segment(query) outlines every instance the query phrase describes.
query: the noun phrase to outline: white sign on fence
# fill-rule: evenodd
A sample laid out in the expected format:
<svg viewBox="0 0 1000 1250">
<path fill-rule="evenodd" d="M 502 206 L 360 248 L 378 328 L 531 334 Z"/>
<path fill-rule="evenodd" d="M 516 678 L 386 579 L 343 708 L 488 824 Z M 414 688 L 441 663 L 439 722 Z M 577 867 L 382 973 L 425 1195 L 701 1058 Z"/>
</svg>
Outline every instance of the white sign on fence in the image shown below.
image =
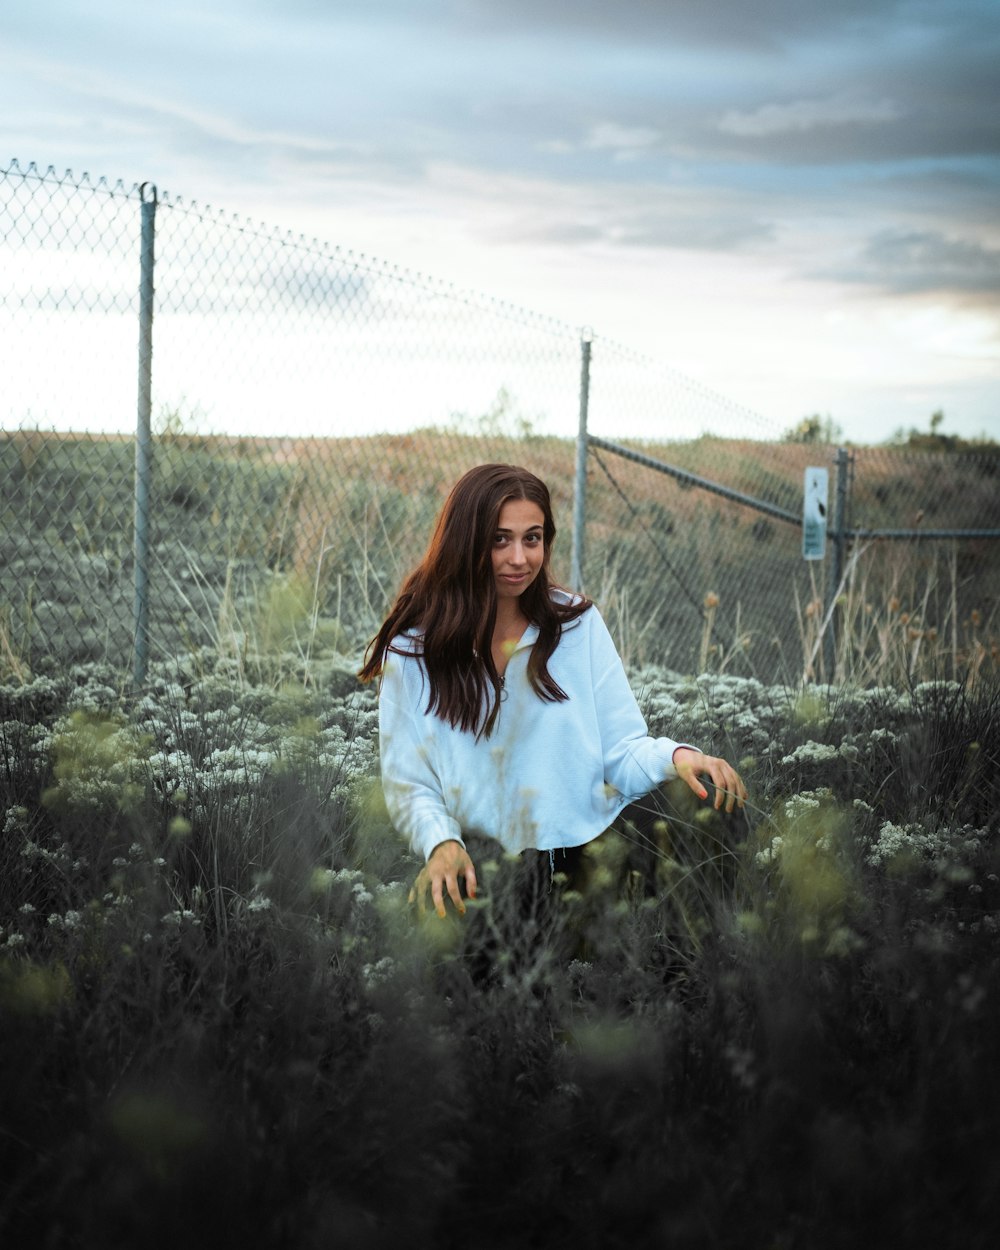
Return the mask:
<svg viewBox="0 0 1000 1250">
<path fill-rule="evenodd" d="M 804 477 L 803 530 L 803 558 L 807 560 L 820 560 L 824 558 L 826 543 L 828 492 L 828 469 L 820 467 L 807 467 Z"/>
</svg>

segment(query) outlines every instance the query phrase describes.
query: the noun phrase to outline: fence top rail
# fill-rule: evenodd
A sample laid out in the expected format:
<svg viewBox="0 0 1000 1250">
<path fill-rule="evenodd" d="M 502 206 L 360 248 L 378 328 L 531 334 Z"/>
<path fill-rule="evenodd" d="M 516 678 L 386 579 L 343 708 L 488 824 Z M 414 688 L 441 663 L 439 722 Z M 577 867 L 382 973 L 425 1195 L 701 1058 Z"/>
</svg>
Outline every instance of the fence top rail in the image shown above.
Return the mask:
<svg viewBox="0 0 1000 1250">
<path fill-rule="evenodd" d="M 1000 529 L 995 528 L 971 529 L 925 529 L 921 528 L 901 529 L 860 529 L 850 528 L 845 531 L 846 536 L 852 539 L 878 539 L 901 540 L 940 539 L 1000 539 Z"/>
<path fill-rule="evenodd" d="M 587 434 L 587 445 L 605 450 L 658 472 L 664 473 L 686 484 L 699 488 L 801 527 L 803 517 L 769 502 L 725 486 L 617 443 Z M 862 540 L 889 540 L 1000 539 L 1000 528 L 889 528 L 875 529 L 844 527 L 843 537 L 853 541 Z M 837 531 L 833 528 L 831 535 L 837 538 Z"/>
<path fill-rule="evenodd" d="M 633 461 L 653 470 L 667 474 L 689 485 L 703 489 L 735 502 L 744 504 L 764 513 L 801 527 L 803 517 L 779 506 L 733 489 L 619 444 L 588 434 L 587 439 L 588 445 L 599 448 Z"/>
</svg>

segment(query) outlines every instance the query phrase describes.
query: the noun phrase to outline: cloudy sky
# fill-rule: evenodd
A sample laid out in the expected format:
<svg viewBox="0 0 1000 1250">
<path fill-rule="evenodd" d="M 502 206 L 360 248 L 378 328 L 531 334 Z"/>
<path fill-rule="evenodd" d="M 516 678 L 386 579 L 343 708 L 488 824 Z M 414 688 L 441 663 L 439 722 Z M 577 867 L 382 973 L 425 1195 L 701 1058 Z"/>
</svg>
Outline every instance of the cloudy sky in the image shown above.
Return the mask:
<svg viewBox="0 0 1000 1250">
<path fill-rule="evenodd" d="M 1000 434 L 1000 5 L 994 0 L 207 0 L 154 5 L 138 0 L 36 0 L 5 5 L 0 13 L 0 107 L 8 157 L 139 183 L 284 226 L 509 300 L 621 341 L 785 427 L 811 412 L 827 413 L 858 441 L 878 440 L 943 408 L 948 432 Z"/>
</svg>

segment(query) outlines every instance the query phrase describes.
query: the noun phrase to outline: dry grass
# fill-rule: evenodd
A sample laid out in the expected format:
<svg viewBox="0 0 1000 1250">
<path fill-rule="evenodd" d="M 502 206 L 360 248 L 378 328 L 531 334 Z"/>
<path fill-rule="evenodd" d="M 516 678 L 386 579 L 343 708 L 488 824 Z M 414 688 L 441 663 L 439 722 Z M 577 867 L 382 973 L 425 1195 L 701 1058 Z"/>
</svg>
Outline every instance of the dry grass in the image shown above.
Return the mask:
<svg viewBox="0 0 1000 1250">
<path fill-rule="evenodd" d="M 940 543 L 874 542 L 856 550 L 831 617 L 826 569 L 802 561 L 798 528 L 604 452 L 589 462 L 583 588 L 600 603 L 628 661 L 744 673 L 764 679 L 885 680 L 908 674 L 994 667 L 1000 572 L 996 542 L 968 541 L 953 549 Z M 156 440 L 156 483 L 164 496 L 156 516 L 160 604 L 154 613 L 154 646 L 164 655 L 184 645 L 220 645 L 223 633 L 240 655 L 247 621 L 274 574 L 309 584 L 313 639 L 325 633 L 358 645 L 373 632 L 406 571 L 420 558 L 434 517 L 451 483 L 472 465 L 489 460 L 527 464 L 550 484 L 560 531 L 552 563 L 556 580 L 568 582 L 575 445 L 568 439 L 431 429 L 369 438 L 242 438 L 176 433 Z M 0 534 L 9 569 L 2 594 L 19 620 L 31 577 L 39 605 L 28 646 L 9 650 L 33 661 L 44 654 L 81 658 L 125 653 L 131 632 L 131 589 L 128 582 L 128 459 L 123 440 L 22 432 L 6 443 L 14 488 Z M 996 509 L 994 457 L 905 453 L 859 448 L 851 523 L 866 526 L 987 525 Z M 640 444 L 649 455 L 798 513 L 805 466 L 830 461 L 832 448 L 705 438 L 686 443 Z M 80 552 L 107 564 L 103 582 L 80 599 Z M 183 612 L 168 601 L 183 582 Z M 826 648 L 832 628 L 838 636 L 832 664 Z M 33 524 L 22 524 L 27 500 Z"/>
<path fill-rule="evenodd" d="M 857 686 L 882 685 L 902 686 L 944 677 L 961 678 L 972 684 L 987 673 L 996 674 L 1000 660 L 1000 609 L 995 601 L 988 613 L 975 606 L 961 613 L 957 553 L 954 544 L 950 550 L 933 553 L 931 561 L 916 558 L 912 549 L 881 569 L 867 546 L 858 547 L 848 565 L 834 601 L 826 608 L 814 577 L 811 583 L 812 595 L 803 606 L 796 589 L 795 606 L 802 646 L 804 682 L 823 681 Z M 834 666 L 828 673 L 824 654 L 831 629 L 834 634 Z"/>
</svg>

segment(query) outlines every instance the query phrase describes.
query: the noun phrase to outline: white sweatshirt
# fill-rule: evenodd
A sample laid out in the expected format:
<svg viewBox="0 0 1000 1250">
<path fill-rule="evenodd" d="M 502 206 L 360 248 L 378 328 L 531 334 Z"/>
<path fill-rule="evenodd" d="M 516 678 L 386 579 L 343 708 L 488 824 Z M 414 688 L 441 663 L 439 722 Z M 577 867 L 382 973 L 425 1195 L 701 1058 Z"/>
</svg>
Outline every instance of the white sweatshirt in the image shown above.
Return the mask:
<svg viewBox="0 0 1000 1250">
<path fill-rule="evenodd" d="M 426 859 L 440 842 L 474 831 L 491 836 L 513 853 L 530 847 L 548 850 L 585 844 L 603 832 L 625 806 L 676 775 L 671 757 L 680 743 L 668 738 L 651 738 L 609 632 L 595 606 L 565 627 L 547 668 L 569 699 L 552 704 L 537 697 L 527 676 L 527 660 L 539 629 L 530 624 L 507 662 L 502 702 L 491 737 L 478 740 L 426 711 L 430 690 L 419 657 L 386 653 L 379 698 L 380 748 L 383 791 L 392 821 L 418 855 Z M 394 645 L 420 647 L 409 633 L 394 640 Z"/>
</svg>

